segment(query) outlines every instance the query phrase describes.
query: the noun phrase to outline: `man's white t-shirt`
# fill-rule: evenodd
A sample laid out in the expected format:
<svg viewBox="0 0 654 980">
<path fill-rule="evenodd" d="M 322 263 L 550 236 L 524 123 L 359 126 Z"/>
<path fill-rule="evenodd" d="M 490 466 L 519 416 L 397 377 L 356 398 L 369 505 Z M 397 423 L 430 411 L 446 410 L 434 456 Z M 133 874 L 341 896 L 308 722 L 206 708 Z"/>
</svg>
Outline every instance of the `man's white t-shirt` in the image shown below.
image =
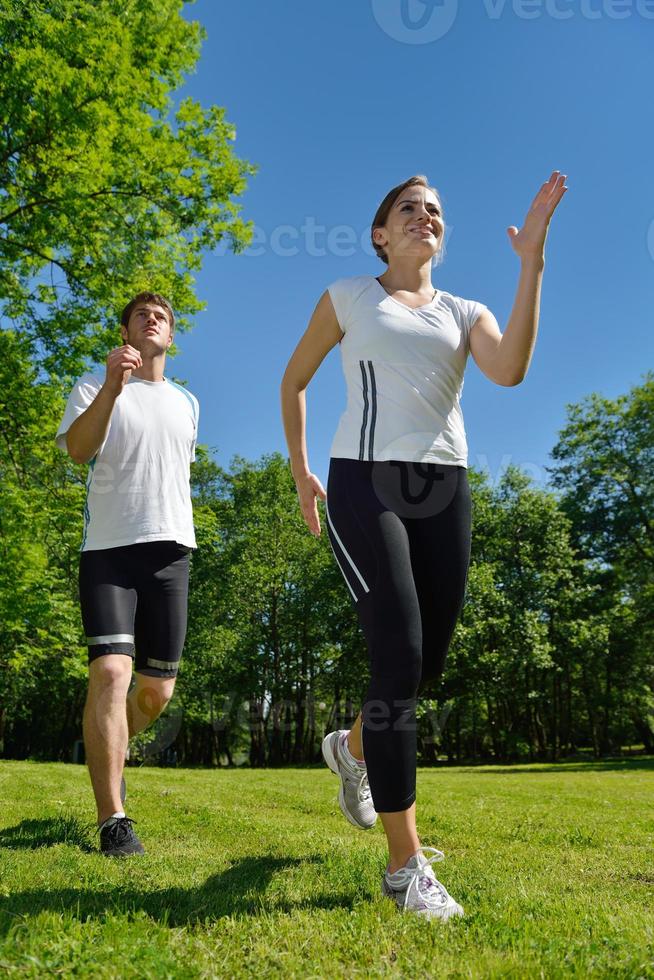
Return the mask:
<svg viewBox="0 0 654 980">
<path fill-rule="evenodd" d="M 191 548 L 196 548 L 190 489 L 190 462 L 195 459 L 199 405 L 197 399 L 185 388 L 168 380 L 153 382 L 131 377 L 115 402 L 106 439 L 89 465 L 84 513 L 84 531 L 81 550 L 97 550 L 153 541 L 172 540 Z M 92 403 L 103 384 L 103 378 L 88 372 L 78 380 L 69 396 L 64 416 L 56 436 L 57 445 L 66 452 L 66 434 L 70 426 Z"/>
<path fill-rule="evenodd" d="M 460 402 L 471 328 L 485 305 L 438 290 L 432 302 L 413 310 L 390 296 L 375 277 L 367 275 L 337 280 L 328 290 L 343 337 L 340 344 L 343 368 L 347 385 L 347 403 L 331 447 L 331 457 L 378 461 L 391 460 L 452 464 L 466 467 L 468 451 Z"/>
</svg>

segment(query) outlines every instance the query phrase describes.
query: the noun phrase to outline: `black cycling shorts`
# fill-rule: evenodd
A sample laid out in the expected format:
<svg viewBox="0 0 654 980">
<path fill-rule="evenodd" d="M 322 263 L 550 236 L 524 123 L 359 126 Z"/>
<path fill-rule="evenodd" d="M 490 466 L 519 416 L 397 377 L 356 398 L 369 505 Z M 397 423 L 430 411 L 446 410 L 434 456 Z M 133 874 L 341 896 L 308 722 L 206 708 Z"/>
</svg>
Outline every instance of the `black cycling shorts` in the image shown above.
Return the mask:
<svg viewBox="0 0 654 980">
<path fill-rule="evenodd" d="M 173 541 L 155 541 L 107 549 L 82 551 L 80 560 L 79 585 L 82 618 L 87 641 L 89 662 L 107 654 L 123 654 L 133 658 L 136 672 L 155 677 L 176 677 L 181 658 L 186 634 L 190 548 Z"/>
</svg>

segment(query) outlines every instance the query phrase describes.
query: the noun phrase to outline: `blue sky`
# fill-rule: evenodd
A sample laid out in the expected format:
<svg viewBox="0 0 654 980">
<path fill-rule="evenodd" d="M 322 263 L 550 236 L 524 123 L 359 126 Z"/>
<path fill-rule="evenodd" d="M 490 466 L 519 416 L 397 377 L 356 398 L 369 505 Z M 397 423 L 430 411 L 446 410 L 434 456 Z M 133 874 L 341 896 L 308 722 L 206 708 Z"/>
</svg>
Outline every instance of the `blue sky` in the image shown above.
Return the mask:
<svg viewBox="0 0 654 980">
<path fill-rule="evenodd" d="M 654 40 L 654 0 L 378 0 L 197 1 L 184 12 L 208 30 L 198 67 L 179 94 L 222 105 L 237 130 L 235 153 L 260 167 L 242 199 L 242 214 L 257 226 L 257 247 L 237 257 L 222 249 L 207 255 L 196 289 L 208 308 L 196 317 L 193 331 L 177 338 L 181 351 L 167 372 L 185 380 L 201 402 L 200 440 L 215 448 L 222 466 L 236 453 L 252 460 L 275 450 L 286 452 L 278 405 L 280 377 L 322 291 L 337 278 L 384 271 L 366 244 L 371 217 L 388 189 L 414 173 L 426 173 L 441 195 L 448 227 L 447 258 L 434 272 L 434 286 L 488 304 L 503 328 L 511 311 L 519 268 L 505 229 L 520 224 L 535 193 L 554 168 L 568 174 L 569 189 L 554 217 L 548 238 L 539 337 L 531 370 L 522 385 L 507 390 L 492 384 L 469 359 L 462 403 L 468 436 L 470 465 L 486 469 L 494 480 L 508 461 L 521 466 L 541 485 L 567 406 L 594 390 L 613 398 L 638 383 L 653 363 L 654 184 L 652 177 L 651 51 Z M 308 390 L 310 466 L 325 479 L 331 440 L 346 399 L 337 349 L 324 362 Z"/>
</svg>

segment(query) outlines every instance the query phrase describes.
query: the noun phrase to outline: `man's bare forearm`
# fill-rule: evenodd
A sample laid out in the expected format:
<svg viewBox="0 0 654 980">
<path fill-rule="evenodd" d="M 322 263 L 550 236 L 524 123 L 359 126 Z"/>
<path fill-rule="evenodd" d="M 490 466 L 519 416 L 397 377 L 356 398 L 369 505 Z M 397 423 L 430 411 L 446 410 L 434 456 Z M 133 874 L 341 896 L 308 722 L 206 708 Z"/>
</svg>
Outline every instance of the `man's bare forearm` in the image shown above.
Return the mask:
<svg viewBox="0 0 654 980">
<path fill-rule="evenodd" d="M 68 454 L 77 463 L 87 463 L 95 456 L 106 437 L 116 399 L 119 395 L 113 393 L 103 386 L 92 403 L 71 425 L 66 434 L 66 442 Z"/>
</svg>

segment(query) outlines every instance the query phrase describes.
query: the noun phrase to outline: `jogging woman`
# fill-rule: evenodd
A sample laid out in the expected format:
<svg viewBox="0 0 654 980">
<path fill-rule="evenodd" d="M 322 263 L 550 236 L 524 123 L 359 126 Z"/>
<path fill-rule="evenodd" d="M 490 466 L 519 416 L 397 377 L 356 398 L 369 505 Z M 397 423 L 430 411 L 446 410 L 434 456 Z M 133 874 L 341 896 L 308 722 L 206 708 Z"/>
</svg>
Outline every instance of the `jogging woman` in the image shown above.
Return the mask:
<svg viewBox="0 0 654 980">
<path fill-rule="evenodd" d="M 326 499 L 327 527 L 333 551 L 357 610 L 368 648 L 371 677 L 363 708 L 351 731 L 331 732 L 322 743 L 325 761 L 341 780 L 339 803 L 347 819 L 357 827 L 372 827 L 378 813 L 388 840 L 389 858 L 381 890 L 402 909 L 440 920 L 464 913 L 433 873 L 432 863 L 443 858 L 442 852 L 422 846 L 416 830 L 416 700 L 424 685 L 440 676 L 463 600 L 470 552 L 471 500 L 467 477 L 467 449 L 460 399 L 468 352 L 488 379 L 503 387 L 519 385 L 527 373 L 536 340 L 546 235 L 553 212 L 566 191 L 565 177 L 556 170 L 535 196 L 522 228 L 508 227 L 509 240 L 522 265 L 514 305 L 503 335 L 493 314 L 483 305 L 432 287 L 433 260 L 442 258 L 445 224 L 439 195 L 423 175 L 413 177 L 391 190 L 378 209 L 371 228 L 373 247 L 387 268 L 378 278 L 368 275 L 338 280 L 323 294 L 288 365 L 282 384 L 282 407 L 291 465 L 304 518 L 312 534 L 320 534 L 317 498 Z M 332 445 L 327 494 L 309 466 L 305 438 L 305 389 L 325 356 L 339 342 L 349 397 Z"/>
</svg>

